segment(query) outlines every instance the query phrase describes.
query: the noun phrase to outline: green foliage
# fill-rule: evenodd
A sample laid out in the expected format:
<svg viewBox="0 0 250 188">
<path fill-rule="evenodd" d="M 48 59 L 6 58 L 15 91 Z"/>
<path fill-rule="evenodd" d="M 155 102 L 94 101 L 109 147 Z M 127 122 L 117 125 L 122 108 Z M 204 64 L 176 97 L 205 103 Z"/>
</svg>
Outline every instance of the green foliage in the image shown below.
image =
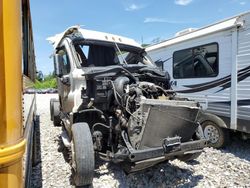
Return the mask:
<svg viewBox="0 0 250 188">
<path fill-rule="evenodd" d="M 57 85 L 55 76 L 52 74 L 48 74 L 50 75 L 45 76 L 43 81 L 40 81 L 36 79 L 35 83 L 34 85 L 35 89 L 42 89 L 53 88 L 57 88 Z"/>
</svg>

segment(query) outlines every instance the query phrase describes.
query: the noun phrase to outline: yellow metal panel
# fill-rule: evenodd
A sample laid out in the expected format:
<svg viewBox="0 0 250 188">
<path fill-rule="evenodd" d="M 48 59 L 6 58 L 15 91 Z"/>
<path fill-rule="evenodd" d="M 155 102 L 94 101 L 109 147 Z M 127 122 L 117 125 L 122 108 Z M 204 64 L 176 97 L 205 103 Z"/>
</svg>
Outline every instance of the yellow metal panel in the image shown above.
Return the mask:
<svg viewBox="0 0 250 188">
<path fill-rule="evenodd" d="M 22 166 L 22 158 L 21 154 L 24 150 L 22 138 L 22 106 L 21 102 L 22 92 L 22 73 L 21 69 L 22 57 L 21 49 L 22 45 L 21 18 L 21 1 L 17 0 L 0 0 L 0 145 L 2 157 L 2 162 L 9 164 L 0 165 L 0 187 L 13 188 L 23 187 Z M 9 167 L 2 167 L 7 165 Z"/>
<path fill-rule="evenodd" d="M 6 141 L 8 141 L 8 144 L 12 143 L 16 143 L 18 138 L 20 139 L 22 135 L 22 106 L 21 102 L 22 92 L 22 72 L 21 68 L 22 56 L 21 50 L 22 44 L 21 34 L 22 36 L 21 27 L 21 2 L 18 0 L 3 0 L 3 25 L 4 47 L 4 52 L 5 74 L 5 86 L 6 108 L 6 121 L 7 125 L 6 136 Z"/>
<path fill-rule="evenodd" d="M 1 168 L 0 171 L 0 187 L 3 188 L 16 188 L 23 187 L 22 182 L 22 178 L 24 178 L 20 175 L 22 175 L 22 160 L 20 159 L 17 161 L 11 166 L 5 168 Z"/>
<path fill-rule="evenodd" d="M 9 166 L 10 163 L 12 163 L 17 160 L 21 159 L 24 153 L 25 149 L 25 145 L 26 141 L 24 139 L 21 143 L 20 141 L 19 143 L 8 147 L 0 148 L 0 169 L 3 166 Z"/>
<path fill-rule="evenodd" d="M 6 139 L 5 137 L 6 125 L 6 116 L 5 112 L 6 106 L 5 107 L 6 102 L 5 97 L 5 72 L 4 53 L 3 28 L 3 2 L 4 1 L 0 0 L 0 38 L 0 146 L 3 142 L 4 144 Z"/>
</svg>

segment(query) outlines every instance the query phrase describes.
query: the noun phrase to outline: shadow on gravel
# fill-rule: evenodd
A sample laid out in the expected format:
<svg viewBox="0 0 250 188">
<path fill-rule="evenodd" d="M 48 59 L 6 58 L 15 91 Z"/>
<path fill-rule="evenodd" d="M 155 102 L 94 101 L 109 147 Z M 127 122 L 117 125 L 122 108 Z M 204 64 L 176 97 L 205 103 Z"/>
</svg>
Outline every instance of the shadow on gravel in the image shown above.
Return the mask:
<svg viewBox="0 0 250 188">
<path fill-rule="evenodd" d="M 40 118 L 41 117 L 37 116 L 37 120 L 35 124 L 34 125 L 34 132 L 33 149 L 33 159 L 32 163 L 33 165 L 32 170 L 31 183 L 31 187 L 34 188 L 42 188 L 42 168 L 41 151 L 41 147 L 40 130 Z"/>
<path fill-rule="evenodd" d="M 191 171 L 187 169 L 183 169 L 169 163 L 165 162 L 165 163 L 157 165 L 148 169 L 131 174 L 127 175 L 126 182 L 125 184 L 123 181 L 119 183 L 123 187 L 131 187 L 135 186 L 150 187 L 175 187 L 176 185 L 180 185 L 184 187 L 192 187 L 198 184 L 198 183 L 202 178 L 203 180 L 203 176 L 201 175 L 194 176 L 192 171 Z"/>
<path fill-rule="evenodd" d="M 180 187 L 193 187 L 197 185 L 200 180 L 204 178 L 202 175 L 193 175 L 193 172 L 191 170 L 179 168 L 179 167 L 174 165 L 167 162 L 162 163 L 141 171 L 136 172 L 129 174 L 125 174 L 120 165 L 111 163 L 109 161 L 107 168 L 108 170 L 105 172 L 100 172 L 102 173 L 96 172 L 94 177 L 99 178 L 105 175 L 112 175 L 119 183 L 119 187 L 123 188 L 128 187 L 176 187 L 177 184 Z M 106 164 L 107 162 L 97 158 L 96 163 L 96 170 L 100 166 Z"/>
<path fill-rule="evenodd" d="M 241 139 L 239 134 L 232 134 L 231 137 L 231 143 L 229 145 L 222 149 L 220 149 L 221 152 L 226 153 L 230 153 L 239 158 L 246 160 L 250 162 L 250 139 L 246 140 Z"/>
<path fill-rule="evenodd" d="M 71 162 L 70 153 L 69 149 L 65 147 L 62 140 L 60 135 L 59 134 L 55 140 L 58 144 L 58 152 L 62 153 L 65 161 L 68 163 L 69 163 Z"/>
<path fill-rule="evenodd" d="M 201 163 L 197 160 L 192 160 L 190 161 L 186 161 L 187 164 L 192 165 L 199 165 Z"/>
<path fill-rule="evenodd" d="M 119 187 L 123 188 L 128 187 L 176 187 L 176 185 L 181 185 L 178 187 L 193 187 L 197 185 L 200 180 L 204 178 L 202 175 L 193 175 L 192 171 L 188 169 L 184 169 L 174 165 L 167 162 L 159 164 L 147 169 L 137 172 L 132 173 L 127 175 L 122 169 L 120 165 L 109 162 L 102 159 L 97 155 L 95 157 L 95 172 L 94 177 L 99 179 L 105 176 L 105 175 L 112 176 L 115 180 L 119 182 Z M 56 140 L 58 144 L 58 152 L 61 152 L 66 162 L 70 164 L 71 163 L 70 152 L 63 144 L 60 136 L 58 136 Z M 71 185 L 74 185 L 72 175 L 71 175 L 69 180 Z M 200 163 L 195 160 L 189 163 L 195 165 Z M 103 167 L 103 169 L 99 169 Z M 73 170 L 72 173 L 73 175 Z M 91 187 L 93 186 L 88 186 Z"/>
<path fill-rule="evenodd" d="M 60 135 L 58 135 L 55 141 L 58 143 L 58 152 L 62 153 L 64 158 L 65 162 L 69 163 L 71 166 L 71 159 L 70 152 L 68 148 L 64 146 L 63 142 Z M 74 185 L 73 180 L 73 176 L 72 174 L 74 173 L 72 169 L 71 170 L 71 175 L 69 180 L 70 184 L 70 185 Z"/>
</svg>

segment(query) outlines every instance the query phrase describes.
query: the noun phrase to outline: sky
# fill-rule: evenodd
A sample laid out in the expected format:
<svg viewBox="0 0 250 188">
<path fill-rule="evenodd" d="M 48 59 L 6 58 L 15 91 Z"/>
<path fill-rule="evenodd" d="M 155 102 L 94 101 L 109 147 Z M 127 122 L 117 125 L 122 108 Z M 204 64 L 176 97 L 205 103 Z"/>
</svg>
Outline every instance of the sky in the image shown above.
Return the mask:
<svg viewBox="0 0 250 188">
<path fill-rule="evenodd" d="M 49 58 L 53 51 L 52 45 L 48 43 L 47 38 L 63 31 L 67 28 L 74 25 L 81 25 L 83 28 L 116 34 L 135 39 L 138 43 L 149 43 L 156 42 L 158 39 L 163 40 L 173 37 L 177 32 L 187 28 L 200 28 L 224 19 L 250 10 L 250 0 L 46 0 L 40 1 L 34 0 L 30 0 L 35 50 L 37 67 L 37 71 L 42 71 L 44 75 L 53 72 L 53 59 Z"/>
</svg>

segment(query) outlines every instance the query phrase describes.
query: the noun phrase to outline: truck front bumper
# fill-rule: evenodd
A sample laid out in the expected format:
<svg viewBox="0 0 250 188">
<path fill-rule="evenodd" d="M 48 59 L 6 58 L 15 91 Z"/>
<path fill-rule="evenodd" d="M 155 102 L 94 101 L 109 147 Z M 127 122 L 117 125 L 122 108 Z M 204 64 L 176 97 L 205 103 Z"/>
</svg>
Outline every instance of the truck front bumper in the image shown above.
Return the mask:
<svg viewBox="0 0 250 188">
<path fill-rule="evenodd" d="M 175 137 L 171 138 L 167 138 L 162 141 L 162 146 L 158 147 L 150 148 L 146 148 L 138 150 L 133 149 L 129 142 L 126 142 L 127 147 L 128 151 L 126 154 L 116 153 L 114 156 L 115 161 L 122 161 L 124 169 L 127 173 L 138 171 L 149 167 L 161 162 L 172 159 L 178 158 L 178 156 L 201 153 L 203 149 L 207 144 L 207 140 L 203 139 L 199 140 L 185 142 L 183 143 L 180 142 L 180 137 Z"/>
</svg>

